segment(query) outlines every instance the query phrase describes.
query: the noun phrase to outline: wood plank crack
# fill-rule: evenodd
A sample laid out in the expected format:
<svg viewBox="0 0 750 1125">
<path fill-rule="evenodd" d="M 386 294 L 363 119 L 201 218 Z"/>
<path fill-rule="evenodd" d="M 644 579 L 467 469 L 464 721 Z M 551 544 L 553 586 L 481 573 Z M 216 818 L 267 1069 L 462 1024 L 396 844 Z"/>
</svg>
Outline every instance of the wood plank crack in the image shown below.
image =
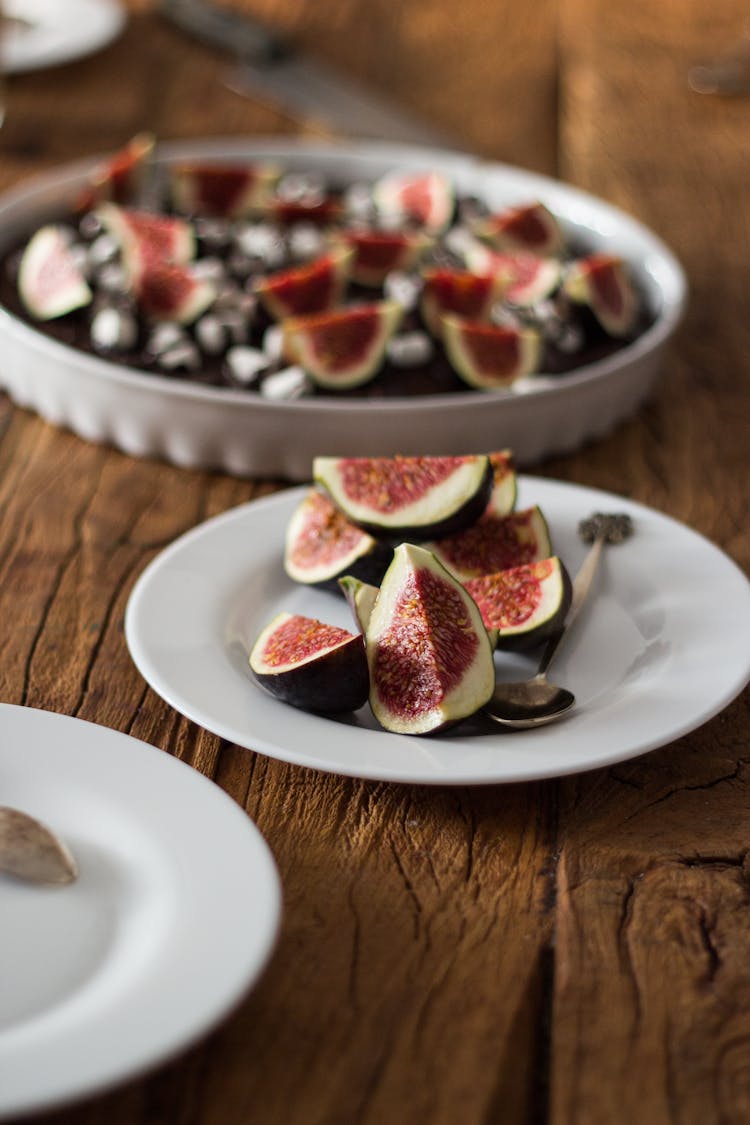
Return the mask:
<svg viewBox="0 0 750 1125">
<path fill-rule="evenodd" d="M 637 808 L 634 812 L 623 818 L 623 824 L 643 815 L 646 811 L 654 808 L 668 801 L 673 797 L 686 792 L 708 791 L 728 782 L 736 781 L 742 772 L 744 767 L 748 765 L 749 759 L 739 758 L 731 771 L 714 778 L 709 781 L 696 784 L 686 784 L 673 787 L 656 799 Z"/>
</svg>

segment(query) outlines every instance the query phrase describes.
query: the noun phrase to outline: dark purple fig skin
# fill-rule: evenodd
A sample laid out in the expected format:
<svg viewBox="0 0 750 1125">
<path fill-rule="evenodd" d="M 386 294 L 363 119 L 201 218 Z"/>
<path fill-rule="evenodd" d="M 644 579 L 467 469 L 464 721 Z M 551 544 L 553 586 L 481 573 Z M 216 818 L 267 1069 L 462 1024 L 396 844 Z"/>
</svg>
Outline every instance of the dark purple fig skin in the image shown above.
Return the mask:
<svg viewBox="0 0 750 1125">
<path fill-rule="evenodd" d="M 315 659 L 278 673 L 260 673 L 250 664 L 251 672 L 259 685 L 282 702 L 304 711 L 323 714 L 331 714 L 356 711 L 367 702 L 369 694 L 369 672 L 362 635 L 353 635 L 351 640 Z"/>
</svg>

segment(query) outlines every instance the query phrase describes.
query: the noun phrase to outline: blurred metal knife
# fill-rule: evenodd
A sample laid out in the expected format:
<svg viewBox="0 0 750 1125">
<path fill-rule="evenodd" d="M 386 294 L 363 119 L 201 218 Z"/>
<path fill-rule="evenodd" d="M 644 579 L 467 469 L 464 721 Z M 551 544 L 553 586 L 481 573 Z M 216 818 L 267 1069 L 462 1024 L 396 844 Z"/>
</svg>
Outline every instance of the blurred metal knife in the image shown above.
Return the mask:
<svg viewBox="0 0 750 1125">
<path fill-rule="evenodd" d="M 225 80 L 227 86 L 243 96 L 272 101 L 292 115 L 315 117 L 336 129 L 351 135 L 403 142 L 456 148 L 458 143 L 440 130 L 390 103 L 386 99 L 298 51 L 287 39 L 246 15 L 223 8 L 209 0 L 161 0 L 159 11 L 169 21 L 197 39 L 235 55 L 236 63 Z"/>
</svg>

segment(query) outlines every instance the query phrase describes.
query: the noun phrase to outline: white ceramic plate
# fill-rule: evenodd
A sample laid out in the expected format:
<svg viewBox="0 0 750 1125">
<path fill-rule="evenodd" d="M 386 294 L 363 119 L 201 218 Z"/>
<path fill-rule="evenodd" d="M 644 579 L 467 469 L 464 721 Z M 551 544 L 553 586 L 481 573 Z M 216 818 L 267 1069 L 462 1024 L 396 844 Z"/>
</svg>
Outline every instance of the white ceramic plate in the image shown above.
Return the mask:
<svg viewBox="0 0 750 1125">
<path fill-rule="evenodd" d="M 78 881 L 65 887 L 34 887 L 0 875 L 0 1118 L 43 1109 L 101 1090 L 172 1056 L 213 1027 L 254 982 L 266 962 L 275 938 L 280 912 L 280 887 L 270 851 L 248 816 L 217 786 L 172 756 L 118 732 L 72 718 L 16 706 L 0 705 L 0 793 L 2 803 L 28 811 L 62 835 L 74 852 L 80 871 Z"/>
<path fill-rule="evenodd" d="M 111 42 L 121 31 L 125 22 L 125 14 L 118 0 L 4 0 L 3 11 L 10 21 L 0 41 L 0 61 L 5 74 L 35 70 L 69 62 L 99 50 Z"/>
<path fill-rule="evenodd" d="M 368 708 L 340 720 L 297 711 L 266 694 L 250 678 L 246 656 L 262 626 L 278 611 L 300 612 L 352 629 L 352 618 L 342 597 L 293 585 L 282 570 L 285 525 L 305 490 L 295 489 L 230 511 L 185 534 L 152 562 L 137 582 L 126 611 L 126 636 L 134 661 L 150 685 L 178 711 L 232 742 L 290 762 L 356 777 L 431 784 L 466 784 L 507 782 L 562 775 L 626 759 L 678 738 L 716 714 L 741 690 L 750 675 L 750 585 L 734 563 L 704 538 L 667 517 L 613 495 L 534 478 L 520 478 L 519 508 L 538 502 L 549 522 L 554 548 L 574 573 L 587 549 L 577 537 L 577 522 L 595 511 L 629 511 L 635 522 L 634 538 L 607 549 L 597 579 L 596 594 L 584 608 L 553 667 L 555 679 L 574 691 L 579 704 L 567 719 L 535 731 L 508 732 L 493 726 L 460 727 L 431 739 L 394 735 L 379 729 Z M 505 657 L 497 662 L 510 679 L 533 670 L 529 658 Z"/>
<path fill-rule="evenodd" d="M 540 198 L 558 216 L 567 232 L 590 245 L 622 254 L 630 263 L 657 316 L 653 325 L 632 344 L 606 358 L 559 377 L 537 377 L 528 392 L 476 392 L 394 399 L 313 398 L 273 403 L 250 391 L 215 388 L 125 368 L 55 342 L 0 309 L 0 380 L 14 401 L 92 441 L 108 442 L 133 455 L 162 457 L 188 467 L 215 467 L 236 475 L 270 476 L 302 481 L 310 478 L 313 457 L 322 450 L 331 455 L 458 454 L 512 446 L 519 465 L 526 466 L 550 454 L 566 452 L 609 432 L 616 422 L 632 414 L 651 390 L 661 368 L 664 350 L 682 315 L 686 289 L 683 271 L 663 243 L 635 219 L 584 192 L 539 175 L 445 151 L 372 143 L 330 145 L 268 138 L 255 140 L 229 139 L 158 146 L 158 158 L 166 163 L 182 159 L 246 160 L 268 159 L 294 170 L 318 170 L 337 182 L 372 181 L 391 169 L 438 169 L 450 177 L 461 194 L 474 192 L 494 208 Z M 76 195 L 97 162 L 88 161 L 43 175 L 0 199 L 0 250 L 28 230 L 57 215 Z"/>
</svg>

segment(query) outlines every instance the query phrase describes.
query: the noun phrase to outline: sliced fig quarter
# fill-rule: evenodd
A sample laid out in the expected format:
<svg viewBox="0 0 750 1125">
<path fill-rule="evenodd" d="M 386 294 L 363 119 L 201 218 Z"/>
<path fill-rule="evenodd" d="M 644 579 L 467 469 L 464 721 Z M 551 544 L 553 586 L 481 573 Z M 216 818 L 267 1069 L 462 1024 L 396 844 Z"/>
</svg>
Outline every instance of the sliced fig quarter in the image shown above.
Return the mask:
<svg viewBox="0 0 750 1125">
<path fill-rule="evenodd" d="M 391 222 L 400 221 L 406 225 L 411 224 L 432 233 L 439 233 L 447 227 L 453 215 L 455 204 L 453 188 L 448 178 L 436 172 L 397 172 L 386 173 L 373 187 L 373 200 L 380 215 Z"/>
<path fill-rule="evenodd" d="M 432 239 L 423 232 L 389 232 L 351 229 L 336 236 L 353 253 L 352 280 L 358 284 L 367 287 L 380 287 L 388 273 L 397 270 L 407 270 L 413 267 L 428 247 L 432 245 Z"/>
<path fill-rule="evenodd" d="M 482 275 L 467 271 L 442 268 L 423 269 L 423 285 L 420 307 L 421 314 L 427 328 L 436 338 L 442 335 L 444 314 L 451 313 L 478 321 L 487 319 L 493 307 L 503 294 L 507 286 L 507 280 L 501 272 L 492 272 Z"/>
<path fill-rule="evenodd" d="M 488 632 L 494 630 L 496 648 L 515 650 L 528 648 L 542 641 L 562 626 L 570 606 L 572 589 L 570 578 L 560 559 L 555 556 L 532 563 L 525 564 L 495 573 L 467 580 L 464 585 L 477 604 Z"/>
<path fill-rule="evenodd" d="M 262 163 L 231 165 L 185 162 L 174 166 L 170 171 L 170 186 L 172 199 L 177 210 L 183 214 L 200 214 L 226 218 L 236 218 L 252 214 L 266 205 L 272 187 L 279 175 L 279 170 L 274 165 Z"/>
<path fill-rule="evenodd" d="M 192 272 L 189 265 L 166 263 L 154 263 L 143 260 L 142 269 L 136 278 L 134 291 L 137 302 L 145 314 L 156 319 L 185 324 L 192 323 L 214 300 L 216 293 L 216 285 L 207 278 Z"/>
<path fill-rule="evenodd" d="M 570 300 L 589 307 L 603 329 L 612 337 L 624 337 L 631 331 L 638 315 L 639 303 L 624 261 L 619 256 L 601 253 L 575 260 L 568 269 L 563 284 L 563 291 Z"/>
<path fill-rule="evenodd" d="M 185 264 L 194 258 L 196 246 L 193 228 L 187 221 L 178 217 L 159 215 L 117 206 L 111 203 L 103 203 L 95 210 L 99 220 L 119 245 L 124 266 L 129 279 L 133 282 L 151 265 L 166 263 Z"/>
<path fill-rule="evenodd" d="M 445 314 L 442 318 L 442 333 L 447 355 L 451 365 L 464 382 L 477 389 L 490 390 L 508 388 L 517 380 L 538 371 L 542 353 L 541 335 L 538 331 L 528 328 L 503 327 Z"/>
<path fill-rule="evenodd" d="M 28 312 L 39 320 L 52 320 L 91 303 L 93 295 L 71 252 L 68 241 L 62 231 L 56 225 L 48 225 L 37 230 L 24 250 L 19 267 L 18 278 L 19 295 Z"/>
<path fill-rule="evenodd" d="M 465 255 L 466 266 L 481 275 L 497 271 L 507 279 L 507 286 L 504 295 L 506 301 L 521 307 L 528 307 L 548 297 L 559 287 L 562 276 L 562 264 L 557 258 L 542 257 L 529 251 L 501 252 L 494 250 L 477 241 L 469 247 Z"/>
<path fill-rule="evenodd" d="M 338 579 L 346 573 L 367 583 L 379 583 L 392 558 L 392 550 L 387 544 L 378 541 L 350 521 L 332 502 L 326 494 L 311 488 L 293 513 L 287 528 L 285 544 L 284 565 L 287 575 L 295 582 L 339 591 Z"/>
<path fill-rule="evenodd" d="M 488 504 L 493 485 L 493 469 L 486 455 L 467 455 L 444 457 L 348 458 L 316 457 L 313 464 L 314 479 L 327 491 L 333 502 L 349 519 L 375 536 L 397 541 L 408 539 L 418 541 L 456 532 L 477 520 Z"/>
<path fill-rule="evenodd" d="M 544 256 L 551 256 L 562 250 L 564 241 L 560 227 L 554 215 L 540 202 L 535 201 L 527 204 L 515 205 L 477 221 L 473 228 L 473 233 L 500 249 L 525 250 Z"/>
<path fill-rule="evenodd" d="M 287 317 L 324 312 L 334 307 L 341 300 L 349 275 L 353 258 L 353 250 L 342 247 L 303 265 L 269 274 L 256 283 L 254 290 L 268 313 L 275 319 L 280 320 Z"/>
<path fill-rule="evenodd" d="M 383 364 L 387 344 L 403 317 L 403 308 L 394 301 L 381 301 L 320 313 L 288 318 L 282 321 L 283 347 L 289 360 L 300 365 L 318 386 L 329 389 L 344 389 L 357 387 L 371 381 Z"/>
<path fill-rule="evenodd" d="M 430 542 L 427 546 L 456 578 L 462 581 L 544 559 L 552 554 L 548 525 L 538 505 L 499 517 L 489 510 L 476 522 L 458 534 Z"/>
<path fill-rule="evenodd" d="M 375 717 L 384 728 L 395 733 L 420 735 L 434 733 L 476 713 L 489 699 L 494 689 L 495 675 L 491 643 L 475 602 L 428 550 L 416 545 L 405 543 L 398 546 L 375 601 L 365 635 L 370 677 L 370 704 Z"/>
<path fill-rule="evenodd" d="M 250 653 L 249 666 L 258 684 L 283 702 L 307 711 L 322 713 L 354 712 L 367 701 L 369 688 L 368 668 L 362 636 L 303 615 L 280 613 L 260 633 Z"/>
</svg>

